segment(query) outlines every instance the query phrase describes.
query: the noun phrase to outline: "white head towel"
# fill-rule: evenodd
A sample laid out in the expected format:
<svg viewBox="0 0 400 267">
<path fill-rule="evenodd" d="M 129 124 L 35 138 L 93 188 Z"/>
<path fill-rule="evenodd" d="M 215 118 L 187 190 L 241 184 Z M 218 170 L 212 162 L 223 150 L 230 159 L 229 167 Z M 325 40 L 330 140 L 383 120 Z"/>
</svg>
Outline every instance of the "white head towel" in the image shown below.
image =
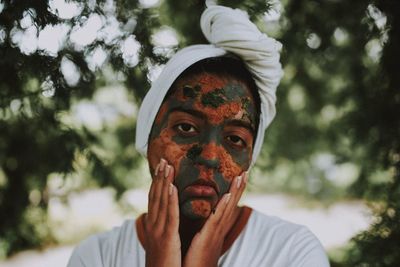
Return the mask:
<svg viewBox="0 0 400 267">
<path fill-rule="evenodd" d="M 279 58 L 279 52 L 282 47 L 280 43 L 264 34 L 249 20 L 247 13 L 241 10 L 214 5 L 207 8 L 201 16 L 201 28 L 210 45 L 195 45 L 187 47 L 179 51 L 168 61 L 160 75 L 144 98 L 138 114 L 136 133 L 136 149 L 146 156 L 149 135 L 155 118 L 166 94 L 177 77 L 186 69 L 202 59 L 222 56 L 228 53 L 233 53 L 243 61 L 254 79 L 261 99 L 261 115 L 252 157 L 252 165 L 256 160 L 262 147 L 264 136 L 264 132 L 276 114 L 275 105 L 276 99 L 275 92 L 283 73 Z"/>
</svg>

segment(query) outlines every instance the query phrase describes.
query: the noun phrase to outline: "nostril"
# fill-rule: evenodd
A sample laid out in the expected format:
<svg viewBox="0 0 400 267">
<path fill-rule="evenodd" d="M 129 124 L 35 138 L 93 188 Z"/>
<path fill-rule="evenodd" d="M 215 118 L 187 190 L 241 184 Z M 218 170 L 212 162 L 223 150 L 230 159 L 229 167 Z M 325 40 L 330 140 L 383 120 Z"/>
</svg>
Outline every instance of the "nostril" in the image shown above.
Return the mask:
<svg viewBox="0 0 400 267">
<path fill-rule="evenodd" d="M 202 146 L 202 150 L 200 155 L 198 158 L 198 163 L 202 164 L 211 168 L 218 168 L 220 163 L 219 156 L 218 146 L 214 143 L 210 143 Z"/>
<path fill-rule="evenodd" d="M 186 157 L 194 162 L 194 163 L 199 164 L 205 166 L 209 168 L 219 168 L 220 164 L 220 162 L 218 153 L 218 146 L 215 144 L 211 143 L 200 146 L 202 145 L 197 145 L 197 144 L 191 147 L 188 151 L 186 155 Z"/>
</svg>

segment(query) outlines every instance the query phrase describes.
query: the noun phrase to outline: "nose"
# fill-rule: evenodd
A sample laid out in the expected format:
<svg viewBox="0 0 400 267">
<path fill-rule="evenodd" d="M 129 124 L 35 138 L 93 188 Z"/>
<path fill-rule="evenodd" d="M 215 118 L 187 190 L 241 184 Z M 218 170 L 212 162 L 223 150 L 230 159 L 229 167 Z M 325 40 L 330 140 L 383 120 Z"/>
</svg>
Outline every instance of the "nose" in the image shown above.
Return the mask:
<svg viewBox="0 0 400 267">
<path fill-rule="evenodd" d="M 214 143 L 207 143 L 202 146 L 202 150 L 201 153 L 197 159 L 197 163 L 198 163 L 210 168 L 218 168 L 220 164 L 220 152 L 220 148 Z"/>
</svg>

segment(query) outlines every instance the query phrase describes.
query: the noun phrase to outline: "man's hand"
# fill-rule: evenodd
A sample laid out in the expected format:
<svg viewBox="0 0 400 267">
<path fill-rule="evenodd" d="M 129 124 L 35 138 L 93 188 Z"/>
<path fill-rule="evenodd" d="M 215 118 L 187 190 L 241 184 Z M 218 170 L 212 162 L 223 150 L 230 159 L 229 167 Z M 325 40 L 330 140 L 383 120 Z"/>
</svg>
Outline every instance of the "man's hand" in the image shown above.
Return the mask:
<svg viewBox="0 0 400 267">
<path fill-rule="evenodd" d="M 181 267 L 181 244 L 179 234 L 179 210 L 177 188 L 173 185 L 174 173 L 174 168 L 165 161 L 167 160 L 161 159 L 155 170 L 149 194 L 148 207 L 148 213 L 144 220 L 146 243 L 146 267 Z"/>
<path fill-rule="evenodd" d="M 227 233 L 230 229 L 235 218 L 235 211 L 237 211 L 237 204 L 245 188 L 248 179 L 248 175 L 245 171 L 241 176 L 236 177 L 231 184 L 229 193 L 225 194 L 221 199 L 217 205 L 215 212 L 213 212 L 207 220 L 200 232 L 196 234 L 192 241 L 184 260 L 184 267 L 216 267 L 218 263 L 218 260 L 221 254 L 224 240 Z"/>
</svg>

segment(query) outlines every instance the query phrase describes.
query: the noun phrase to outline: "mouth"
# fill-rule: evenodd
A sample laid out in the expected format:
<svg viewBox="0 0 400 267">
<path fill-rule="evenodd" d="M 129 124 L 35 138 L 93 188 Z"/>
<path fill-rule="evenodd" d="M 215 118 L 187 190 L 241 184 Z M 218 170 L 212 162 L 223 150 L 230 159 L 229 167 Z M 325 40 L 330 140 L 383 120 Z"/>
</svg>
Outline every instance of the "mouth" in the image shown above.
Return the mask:
<svg viewBox="0 0 400 267">
<path fill-rule="evenodd" d="M 186 187 L 184 190 L 185 193 L 192 196 L 205 197 L 211 197 L 217 195 L 218 195 L 218 189 L 216 185 L 213 181 L 203 180 L 205 179 L 199 179 L 194 182 Z"/>
</svg>

